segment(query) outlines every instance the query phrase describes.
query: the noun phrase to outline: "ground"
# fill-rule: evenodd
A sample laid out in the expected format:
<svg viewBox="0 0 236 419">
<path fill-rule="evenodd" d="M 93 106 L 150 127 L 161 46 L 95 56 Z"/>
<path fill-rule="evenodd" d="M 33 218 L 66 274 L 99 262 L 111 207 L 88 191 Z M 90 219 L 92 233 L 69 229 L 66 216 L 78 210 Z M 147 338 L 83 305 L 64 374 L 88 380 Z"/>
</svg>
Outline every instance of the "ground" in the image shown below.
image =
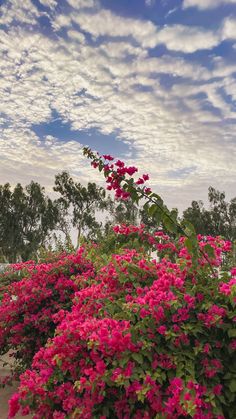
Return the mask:
<svg viewBox="0 0 236 419">
<path fill-rule="evenodd" d="M 17 383 L 16 383 L 12 386 L 7 386 L 6 388 L 2 389 L 0 387 L 0 419 L 7 419 L 8 417 L 8 401 L 13 393 L 16 392 L 17 388 Z M 6 376 L 10 373 L 7 367 L 2 367 L 2 365 L 0 365 L 0 377 Z M 24 416 L 18 415 L 17 414 L 16 419 L 30 419 L 33 417 L 31 416 Z M 5 356 L 1 358 L 7 361 L 9 360 L 8 356 Z"/>
</svg>

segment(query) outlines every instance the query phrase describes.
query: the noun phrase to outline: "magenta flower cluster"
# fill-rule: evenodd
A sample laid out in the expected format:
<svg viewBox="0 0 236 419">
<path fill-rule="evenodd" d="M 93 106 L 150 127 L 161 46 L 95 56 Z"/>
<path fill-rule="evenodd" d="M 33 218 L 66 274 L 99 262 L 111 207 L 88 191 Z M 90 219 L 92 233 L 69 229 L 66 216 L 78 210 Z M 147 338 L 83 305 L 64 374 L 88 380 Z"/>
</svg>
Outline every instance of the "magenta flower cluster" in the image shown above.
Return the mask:
<svg viewBox="0 0 236 419">
<path fill-rule="evenodd" d="M 94 276 L 94 269 L 92 263 L 85 258 L 84 249 L 80 249 L 76 254 L 67 255 L 63 254 L 58 257 L 54 262 L 48 263 L 36 264 L 32 261 L 13 266 L 11 272 L 7 273 L 8 281 L 11 276 L 15 279 L 15 272 L 22 270 L 24 277 L 18 281 L 10 283 L 5 289 L 0 307 L 0 348 L 1 354 L 11 351 L 15 360 L 19 360 L 24 367 L 30 366 L 34 355 L 47 341 L 48 338 L 54 336 L 56 324 L 52 316 L 61 309 L 69 310 L 72 305 L 72 299 L 75 292 L 81 287 L 80 274 L 84 274 L 83 279 L 87 284 L 86 277 Z"/>
<path fill-rule="evenodd" d="M 75 292 L 71 311 L 61 309 L 51 317 L 53 321 L 58 324 L 55 335 L 35 354 L 31 368 L 21 375 L 19 390 L 10 400 L 10 417 L 14 417 L 20 409 L 23 415 L 33 411 L 35 419 L 100 418 L 154 418 L 159 416 L 167 419 L 185 417 L 192 417 L 196 419 L 225 419 L 224 402 L 233 411 L 234 402 L 227 395 L 232 384 L 229 360 L 234 358 L 235 344 L 233 329 L 236 318 L 233 314 L 232 306 L 235 302 L 232 286 L 230 294 L 222 292 L 222 278 L 212 277 L 205 260 L 199 261 L 199 271 L 195 270 L 184 244 L 185 240 L 181 239 L 174 245 L 167 235 L 160 232 L 153 235 L 146 233 L 144 227 L 128 226 L 114 227 L 115 233 L 128 237 L 133 234 L 150 243 L 163 255 L 160 261 L 149 259 L 137 250 L 127 249 L 121 254 L 114 254 L 108 264 L 101 267 L 90 282 L 86 271 L 79 275 L 81 288 Z M 220 238 L 204 238 L 199 237 L 199 245 L 212 245 L 215 266 L 219 268 L 231 245 Z M 235 274 L 235 267 L 225 279 L 224 285 L 230 284 Z M 229 379 L 224 381 L 228 373 Z"/>
</svg>

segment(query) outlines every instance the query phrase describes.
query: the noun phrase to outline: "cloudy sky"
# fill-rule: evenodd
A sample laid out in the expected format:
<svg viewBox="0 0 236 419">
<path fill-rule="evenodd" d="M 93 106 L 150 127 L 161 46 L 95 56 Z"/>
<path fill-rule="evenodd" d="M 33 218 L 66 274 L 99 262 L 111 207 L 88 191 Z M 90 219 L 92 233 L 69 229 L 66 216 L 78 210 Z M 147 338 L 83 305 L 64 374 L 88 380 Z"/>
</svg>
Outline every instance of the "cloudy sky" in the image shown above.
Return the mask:
<svg viewBox="0 0 236 419">
<path fill-rule="evenodd" d="M 12 185 L 19 181 L 24 184 L 33 179 L 45 185 L 49 191 L 56 173 L 65 169 L 84 183 L 88 180 L 101 180 L 100 174 L 93 170 L 82 156 L 81 147 L 87 145 L 100 152 L 112 154 L 138 166 L 141 172 L 150 173 L 152 187 L 162 195 L 170 206 L 186 207 L 194 199 L 206 199 L 208 185 L 226 191 L 228 199 L 236 195 L 236 0 L 23 0 L 0 1 L 0 98 L 0 184 L 9 181 Z"/>
</svg>

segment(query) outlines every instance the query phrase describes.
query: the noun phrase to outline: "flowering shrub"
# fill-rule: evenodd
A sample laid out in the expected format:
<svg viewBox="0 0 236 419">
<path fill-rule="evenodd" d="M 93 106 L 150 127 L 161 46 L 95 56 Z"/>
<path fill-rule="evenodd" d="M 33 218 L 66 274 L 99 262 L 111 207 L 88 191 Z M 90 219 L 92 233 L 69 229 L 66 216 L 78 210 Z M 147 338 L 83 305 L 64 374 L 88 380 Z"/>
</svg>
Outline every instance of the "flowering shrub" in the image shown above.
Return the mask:
<svg viewBox="0 0 236 419">
<path fill-rule="evenodd" d="M 27 370 L 21 377 L 19 391 L 10 402 L 11 418 L 23 405 L 23 412 L 35 412 L 34 418 L 131 418 L 151 418 L 157 417 L 175 418 L 187 416 L 197 418 L 235 418 L 235 394 L 236 364 L 233 355 L 236 348 L 234 323 L 236 319 L 235 312 L 234 282 L 236 269 L 232 269 L 231 276 L 213 277 L 208 265 L 204 259 L 200 262 L 198 271 L 194 270 L 188 251 L 184 244 L 185 239 L 181 239 L 171 250 L 175 261 L 166 256 L 160 261 L 144 259 L 142 254 L 130 249 L 121 255 L 113 255 L 111 262 L 100 269 L 92 284 L 75 293 L 72 310 L 69 314 L 63 309 L 53 316 L 54 321 L 59 323 L 55 336 L 35 355 L 31 370 Z M 200 245 L 210 245 L 215 253 L 214 262 L 216 267 L 220 264 L 223 253 L 230 250 L 229 243 L 219 238 L 203 241 L 199 238 Z M 124 227 L 116 229 L 119 234 L 133 234 L 134 227 L 128 227 L 125 231 Z M 168 246 L 168 237 L 159 234 L 159 246 Z"/>
<path fill-rule="evenodd" d="M 15 265 L 7 275 L 8 280 L 10 284 L 5 288 L 0 307 L 0 355 L 4 354 L 11 350 L 13 351 L 15 359 L 19 361 L 22 367 L 25 368 L 31 365 L 32 358 L 42 345 L 44 345 L 49 337 L 54 335 L 56 325 L 53 319 L 53 314 L 62 309 L 70 309 L 73 295 L 84 283 L 89 276 L 93 275 L 93 266 L 86 258 L 84 254 L 84 249 L 81 248 L 76 254 L 66 255 L 61 255 L 58 259 L 51 263 L 36 264 L 32 261 L 25 263 Z M 19 272 L 21 279 L 16 282 L 10 282 L 10 278 L 14 279 Z M 80 275 L 84 272 L 83 280 L 80 280 Z M 23 272 L 24 278 L 21 277 Z"/>
<path fill-rule="evenodd" d="M 28 262 L 13 264 L 9 265 L 6 271 L 2 273 L 0 273 L 0 300 L 2 300 L 2 298 L 7 289 L 7 286 L 12 283 L 20 280 L 25 277 L 30 275 L 29 271 L 29 267 L 35 262 L 31 261 L 28 261 Z"/>
<path fill-rule="evenodd" d="M 14 282 L 17 282 L 24 278 L 28 277 L 29 278 L 34 269 L 38 269 L 38 265 L 48 264 L 58 262 L 61 258 L 65 258 L 66 254 L 65 252 L 50 251 L 41 249 L 40 263 L 36 263 L 35 259 L 24 262 L 17 263 L 8 265 L 7 269 L 2 273 L 0 273 L 0 301 L 4 293 L 7 292 L 7 286 Z M 71 250 L 70 254 L 72 252 L 72 248 Z"/>
<path fill-rule="evenodd" d="M 236 267 L 226 271 L 221 266 L 226 253 L 231 253 L 231 243 L 218 238 L 196 236 L 190 223 L 182 227 L 164 205 L 160 198 L 144 185 L 149 175 L 143 175 L 135 181 L 132 177 L 137 170 L 106 154 L 102 159 L 88 150 L 84 152 L 92 159 L 92 165 L 103 170 L 110 190 L 114 190 L 117 197 L 124 199 L 131 198 L 137 202 L 141 197 L 146 199 L 145 209 L 164 225 L 173 234 L 172 239 L 161 232 L 151 234 L 145 230 L 145 226 L 118 226 L 114 229 L 123 250 L 111 256 L 107 263 L 102 264 L 103 256 L 99 255 L 95 273 L 81 273 L 77 281 L 78 290 L 71 293 L 72 307 L 68 312 L 68 305 L 50 313 L 50 318 L 56 331 L 50 335 L 46 345 L 38 350 L 33 359 L 32 366 L 21 375 L 18 392 L 11 398 L 9 417 L 14 417 L 19 410 L 23 414 L 34 413 L 34 419 L 93 419 L 113 418 L 124 419 L 172 418 L 219 419 L 236 417 L 236 363 L 235 359 L 236 341 Z M 156 250 L 160 260 L 150 259 L 146 251 Z M 99 253 L 99 246 L 89 254 Z M 28 288 L 24 294 L 27 300 Z M 135 243 L 135 249 L 129 245 Z"/>
</svg>

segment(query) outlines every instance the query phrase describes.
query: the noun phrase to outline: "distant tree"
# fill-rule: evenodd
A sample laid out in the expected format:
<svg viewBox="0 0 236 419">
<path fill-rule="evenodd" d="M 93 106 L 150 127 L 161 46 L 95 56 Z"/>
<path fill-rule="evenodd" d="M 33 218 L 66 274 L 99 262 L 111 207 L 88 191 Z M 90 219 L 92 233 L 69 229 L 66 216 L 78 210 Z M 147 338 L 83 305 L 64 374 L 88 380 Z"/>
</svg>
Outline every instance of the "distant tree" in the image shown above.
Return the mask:
<svg viewBox="0 0 236 419">
<path fill-rule="evenodd" d="M 111 218 L 111 223 L 112 225 L 117 224 L 128 224 L 137 225 L 139 218 L 138 219 L 139 211 L 137 205 L 135 205 L 131 199 L 123 200 L 112 200 L 109 196 L 108 203 L 108 210 L 110 214 Z"/>
<path fill-rule="evenodd" d="M 228 203 L 225 200 L 225 193 L 216 190 L 210 186 L 208 196 L 210 204 L 210 210 L 213 228 L 214 228 L 215 235 L 220 234 L 225 237 L 232 240 L 236 239 L 236 197 Z"/>
<path fill-rule="evenodd" d="M 183 213 L 183 219 L 188 221 L 192 223 L 194 226 L 198 234 L 207 235 L 211 234 L 212 231 L 211 220 L 210 212 L 205 209 L 202 201 L 192 201 L 191 207 L 187 208 Z"/>
<path fill-rule="evenodd" d="M 55 228 L 58 218 L 58 211 L 56 206 L 52 200 L 45 195 L 45 190 L 37 183 L 33 181 L 24 188 L 18 183 L 12 192 L 9 184 L 0 185 L 0 244 L 1 252 L 9 262 L 14 262 L 18 259 L 27 260 L 35 254 L 40 246 L 44 245 L 49 236 L 51 231 Z"/>
<path fill-rule="evenodd" d="M 197 233 L 205 235 L 212 235 L 214 236 L 221 235 L 230 240 L 236 240 L 236 198 L 232 199 L 230 202 L 226 202 L 225 197 L 225 193 L 217 190 L 210 186 L 208 192 L 209 209 L 205 209 L 202 201 L 193 201 L 191 207 L 187 208 L 183 213 L 183 218 L 189 221 L 193 224 L 195 228 Z"/>
<path fill-rule="evenodd" d="M 11 184 L 7 183 L 4 185 L 0 185 L 0 245 L 1 261 L 7 262 L 9 260 L 8 256 L 9 248 L 9 231 L 8 229 L 10 212 L 11 202 L 12 193 L 11 190 L 10 185 Z"/>
<path fill-rule="evenodd" d="M 100 233 L 101 223 L 98 222 L 96 218 L 96 211 L 105 209 L 107 205 L 106 198 L 106 192 L 104 188 L 98 186 L 94 183 L 89 183 L 85 186 L 78 182 L 76 182 L 70 177 L 69 173 L 65 171 L 55 176 L 55 182 L 54 191 L 58 192 L 61 196 L 57 200 L 57 204 L 63 213 L 62 220 L 64 222 L 65 217 L 70 218 L 73 227 L 77 229 L 77 246 L 79 246 L 82 236 L 96 240 L 97 235 Z"/>
</svg>

